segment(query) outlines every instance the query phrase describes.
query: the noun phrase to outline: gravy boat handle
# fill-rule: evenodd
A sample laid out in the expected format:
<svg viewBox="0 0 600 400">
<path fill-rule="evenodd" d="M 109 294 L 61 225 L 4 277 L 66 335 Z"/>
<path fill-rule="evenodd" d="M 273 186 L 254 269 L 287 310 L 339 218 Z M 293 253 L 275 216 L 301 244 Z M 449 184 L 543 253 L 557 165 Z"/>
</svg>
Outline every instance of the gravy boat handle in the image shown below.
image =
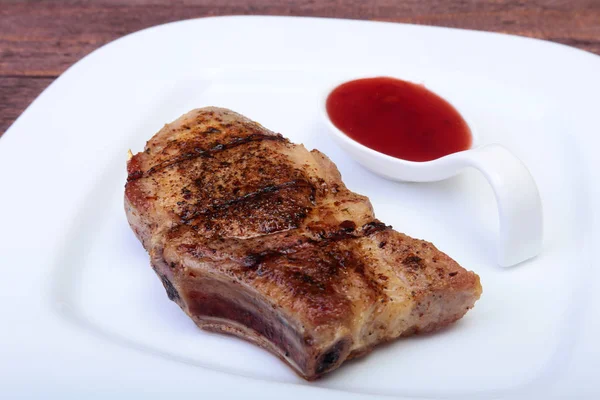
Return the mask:
<svg viewBox="0 0 600 400">
<path fill-rule="evenodd" d="M 541 199 L 538 188 L 531 174 L 525 165 L 512 153 L 504 147 L 498 144 L 490 144 L 456 154 L 457 158 L 450 163 L 459 169 L 466 167 L 472 167 L 478 169 L 485 177 L 490 184 L 495 194 L 499 215 L 499 237 L 497 249 L 498 264 L 505 267 L 514 265 L 536 256 L 541 252 L 543 239 L 543 212 Z"/>
</svg>

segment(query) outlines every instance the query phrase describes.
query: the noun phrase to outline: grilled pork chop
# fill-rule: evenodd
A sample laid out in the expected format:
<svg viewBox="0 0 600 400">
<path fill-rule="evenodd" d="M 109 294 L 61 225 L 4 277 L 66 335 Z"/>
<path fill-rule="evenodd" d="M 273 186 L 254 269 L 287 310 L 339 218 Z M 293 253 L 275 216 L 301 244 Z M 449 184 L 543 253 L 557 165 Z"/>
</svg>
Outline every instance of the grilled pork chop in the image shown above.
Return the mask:
<svg viewBox="0 0 600 400">
<path fill-rule="evenodd" d="M 203 329 L 236 335 L 271 351 L 293 367 L 302 377 L 311 380 L 339 367 L 344 361 L 367 353 L 376 345 L 405 335 L 434 331 L 461 318 L 480 296 L 481 288 L 477 275 L 464 269 L 430 243 L 408 237 L 377 220 L 368 199 L 345 188 L 335 164 L 317 150 L 308 151 L 235 112 L 226 109 L 209 107 L 191 111 L 159 131 L 147 144 L 144 151 L 133 156 L 128 163 L 128 177 L 125 189 L 125 208 L 130 225 L 150 255 L 152 267 L 161 279 L 169 298 L 174 301 Z"/>
</svg>

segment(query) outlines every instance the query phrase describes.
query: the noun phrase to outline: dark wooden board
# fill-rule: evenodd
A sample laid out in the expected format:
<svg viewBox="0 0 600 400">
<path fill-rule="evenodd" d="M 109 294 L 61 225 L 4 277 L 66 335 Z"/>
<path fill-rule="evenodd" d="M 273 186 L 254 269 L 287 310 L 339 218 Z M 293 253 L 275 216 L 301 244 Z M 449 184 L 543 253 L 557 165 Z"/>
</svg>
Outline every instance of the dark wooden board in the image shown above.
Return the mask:
<svg viewBox="0 0 600 400">
<path fill-rule="evenodd" d="M 193 1 L 139 0 L 55 1 L 30 1 L 0 0 L 0 136 L 41 91 L 73 63 L 100 46 L 121 36 L 150 26 L 188 18 L 222 15 L 284 15 L 329 17 L 376 20 L 463 28 L 501 32 L 545 39 L 562 43 L 600 54 L 600 0 L 492 0 L 488 1 L 450 0 L 270 0 L 215 0 Z"/>
</svg>

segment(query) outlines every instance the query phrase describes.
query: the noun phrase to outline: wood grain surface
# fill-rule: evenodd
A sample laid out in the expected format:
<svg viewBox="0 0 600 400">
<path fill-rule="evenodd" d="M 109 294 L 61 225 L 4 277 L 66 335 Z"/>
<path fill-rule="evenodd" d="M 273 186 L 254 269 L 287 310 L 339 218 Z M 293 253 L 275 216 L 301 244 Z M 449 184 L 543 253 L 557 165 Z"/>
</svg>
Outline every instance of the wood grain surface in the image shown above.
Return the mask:
<svg viewBox="0 0 600 400">
<path fill-rule="evenodd" d="M 93 50 L 121 36 L 150 26 L 183 19 L 221 15 L 277 15 L 310 16 L 376 20 L 464 28 L 508 33 L 551 40 L 600 54 L 600 0 L 392 0 L 202 0 L 196 1 L 134 0 L 58 1 L 0 0 L 0 137 L 40 92 L 68 67 Z"/>
</svg>

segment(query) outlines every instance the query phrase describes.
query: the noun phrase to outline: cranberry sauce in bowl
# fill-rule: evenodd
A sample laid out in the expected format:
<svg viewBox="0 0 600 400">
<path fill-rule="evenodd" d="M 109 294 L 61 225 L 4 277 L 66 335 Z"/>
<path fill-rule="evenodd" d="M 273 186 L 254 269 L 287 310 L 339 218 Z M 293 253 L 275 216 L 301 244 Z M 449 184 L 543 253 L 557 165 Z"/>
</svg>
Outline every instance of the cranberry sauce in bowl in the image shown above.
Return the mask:
<svg viewBox="0 0 600 400">
<path fill-rule="evenodd" d="M 421 85 L 389 77 L 376 77 L 350 81 L 337 86 L 328 96 L 326 102 L 326 110 L 329 118 L 333 124 L 350 138 L 367 147 L 390 156 L 410 161 L 430 161 L 450 154 L 469 149 L 472 144 L 472 136 L 469 126 L 458 112 L 450 103 Z"/>
</svg>

